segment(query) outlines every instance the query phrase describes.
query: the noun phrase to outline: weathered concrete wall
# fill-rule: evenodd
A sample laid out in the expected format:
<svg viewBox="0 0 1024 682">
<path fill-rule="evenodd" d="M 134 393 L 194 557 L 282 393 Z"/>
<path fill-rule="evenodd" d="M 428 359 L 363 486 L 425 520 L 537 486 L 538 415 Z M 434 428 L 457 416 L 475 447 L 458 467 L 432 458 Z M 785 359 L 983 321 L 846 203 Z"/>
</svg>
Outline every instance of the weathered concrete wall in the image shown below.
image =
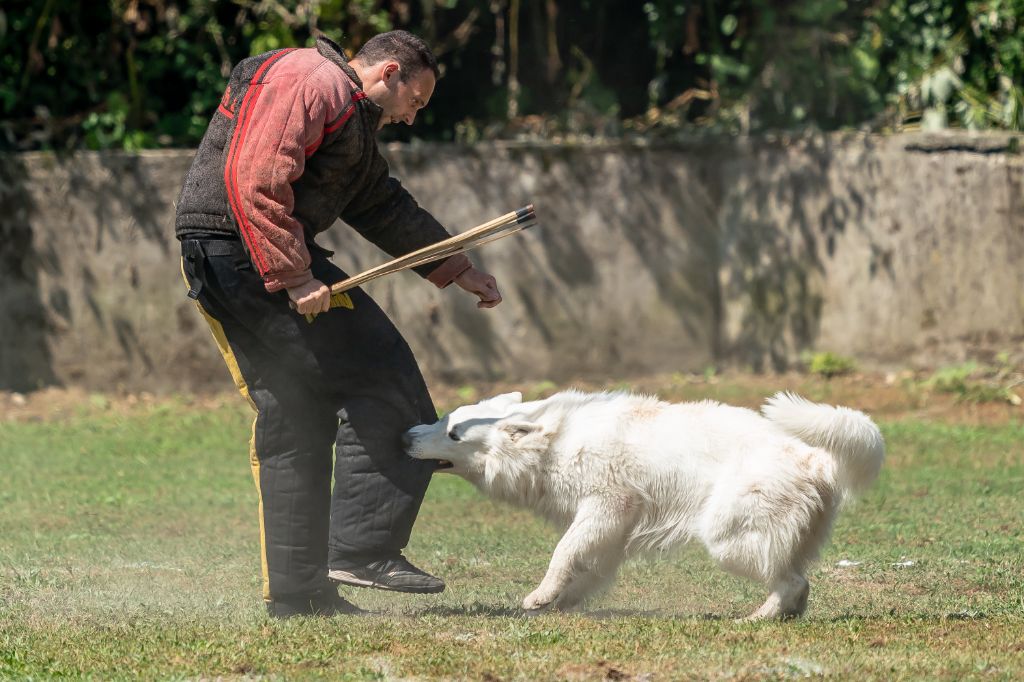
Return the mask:
<svg viewBox="0 0 1024 682">
<path fill-rule="evenodd" d="M 606 375 L 655 370 L 662 367 L 699 368 L 713 362 L 717 322 L 714 304 L 717 277 L 714 211 L 700 183 L 701 157 L 692 154 L 611 149 L 486 149 L 407 150 L 394 156 L 394 171 L 406 180 L 416 196 L 445 223 L 463 229 L 511 209 L 534 201 L 542 226 L 476 251 L 474 261 L 497 277 L 506 302 L 492 311 L 477 311 L 474 298 L 454 289 L 441 291 L 417 284 L 414 274 L 370 286 L 394 315 L 430 374 L 451 380 L 461 376 L 560 378 L 576 375 Z M 340 254 L 355 249 L 352 231 L 334 230 Z M 359 269 L 380 261 L 379 254 L 358 263 Z"/>
<path fill-rule="evenodd" d="M 1024 334 L 1024 214 L 1020 212 L 1023 164 L 1013 137 L 828 137 L 800 141 L 740 140 L 656 148 L 621 146 L 574 148 L 546 146 L 410 147 L 389 150 L 394 172 L 442 222 L 460 231 L 532 200 L 544 226 L 484 248 L 474 259 L 497 276 L 507 302 L 492 311 L 477 311 L 471 297 L 455 289 L 437 291 L 407 272 L 366 286 L 405 333 L 429 376 L 446 380 L 594 377 L 701 368 L 712 363 L 739 363 L 757 368 L 785 368 L 806 348 L 828 349 L 885 365 L 933 364 L 1001 350 L 1019 351 Z M 20 155 L 0 160 L 0 387 L 23 390 L 51 383 L 77 383 L 91 387 L 163 390 L 227 386 L 228 380 L 204 324 L 184 294 L 173 235 L 173 202 L 191 154 L 179 151 L 136 154 Z M 340 224 L 323 244 L 338 251 L 334 261 L 353 274 L 387 258 Z"/>
<path fill-rule="evenodd" d="M 748 142 L 724 160 L 719 177 L 724 188 L 718 201 L 720 234 L 724 356 L 757 367 L 782 367 L 794 360 L 800 348 L 826 349 L 856 357 L 868 365 L 930 366 L 1007 351 L 1019 358 L 1024 348 L 1024 161 L 1017 151 L 1020 137 L 962 135 L 859 137 L 832 136 L 796 144 Z"/>
</svg>

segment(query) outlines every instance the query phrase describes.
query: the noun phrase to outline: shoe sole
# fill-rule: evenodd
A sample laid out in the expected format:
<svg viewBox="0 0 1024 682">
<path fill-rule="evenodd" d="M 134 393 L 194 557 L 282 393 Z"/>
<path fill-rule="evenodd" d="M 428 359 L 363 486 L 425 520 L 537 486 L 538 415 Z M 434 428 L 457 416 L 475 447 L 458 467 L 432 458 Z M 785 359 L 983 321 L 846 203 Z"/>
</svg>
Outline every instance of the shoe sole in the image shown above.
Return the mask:
<svg viewBox="0 0 1024 682">
<path fill-rule="evenodd" d="M 367 580 L 342 570 L 331 570 L 328 574 L 328 578 L 332 581 L 352 586 L 407 593 L 424 594 L 433 594 L 443 592 L 445 588 L 444 583 L 437 587 L 424 587 L 394 586 Z"/>
</svg>

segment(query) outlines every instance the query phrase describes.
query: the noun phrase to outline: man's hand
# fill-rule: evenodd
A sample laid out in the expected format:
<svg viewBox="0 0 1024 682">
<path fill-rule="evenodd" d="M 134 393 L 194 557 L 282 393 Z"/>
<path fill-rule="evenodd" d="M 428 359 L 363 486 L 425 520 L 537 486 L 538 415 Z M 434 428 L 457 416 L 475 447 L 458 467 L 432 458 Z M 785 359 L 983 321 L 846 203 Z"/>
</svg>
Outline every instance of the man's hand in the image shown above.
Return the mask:
<svg viewBox="0 0 1024 682">
<path fill-rule="evenodd" d="M 493 308 L 501 302 L 502 298 L 498 290 L 495 278 L 489 274 L 478 270 L 474 267 L 471 267 L 454 279 L 455 283 L 463 289 L 478 296 L 480 300 L 476 303 L 478 308 Z"/>
<path fill-rule="evenodd" d="M 314 315 L 328 311 L 330 307 L 330 289 L 320 281 L 314 278 L 304 284 L 286 289 L 289 297 L 298 313 L 305 315 Z"/>
</svg>

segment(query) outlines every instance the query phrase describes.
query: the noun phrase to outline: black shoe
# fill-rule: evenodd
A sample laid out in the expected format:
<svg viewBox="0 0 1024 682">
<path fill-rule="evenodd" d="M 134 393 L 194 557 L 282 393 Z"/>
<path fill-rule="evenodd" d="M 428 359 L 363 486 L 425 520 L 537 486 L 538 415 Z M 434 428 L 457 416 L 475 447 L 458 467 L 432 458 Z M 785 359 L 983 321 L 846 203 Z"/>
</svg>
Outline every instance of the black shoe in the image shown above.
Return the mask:
<svg viewBox="0 0 1024 682">
<path fill-rule="evenodd" d="M 339 615 L 358 615 L 366 612 L 339 596 L 335 588 L 327 588 L 311 594 L 287 595 L 265 602 L 268 613 L 272 618 L 285 619 L 297 616 L 318 616 L 329 617 Z"/>
<path fill-rule="evenodd" d="M 366 561 L 337 561 L 328 573 L 328 579 L 348 585 L 411 593 L 441 593 L 445 588 L 445 584 L 442 580 L 415 567 L 401 555 L 391 557 Z"/>
</svg>

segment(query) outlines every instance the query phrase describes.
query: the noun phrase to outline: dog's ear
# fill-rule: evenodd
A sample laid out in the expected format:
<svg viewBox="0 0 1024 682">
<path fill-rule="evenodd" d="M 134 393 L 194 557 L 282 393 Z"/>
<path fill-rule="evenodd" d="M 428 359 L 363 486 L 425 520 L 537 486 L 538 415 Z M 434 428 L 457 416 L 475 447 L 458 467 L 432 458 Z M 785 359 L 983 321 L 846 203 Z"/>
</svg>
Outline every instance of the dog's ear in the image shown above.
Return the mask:
<svg viewBox="0 0 1024 682">
<path fill-rule="evenodd" d="M 493 397 L 485 401 L 486 403 L 497 406 L 508 406 L 514 404 L 522 403 L 522 396 L 521 392 L 509 392 Z"/>
<path fill-rule="evenodd" d="M 543 429 L 542 425 L 536 423 L 521 421 L 504 421 L 499 424 L 500 429 L 514 442 L 519 442 L 526 438 L 536 435 L 542 435 Z"/>
</svg>

